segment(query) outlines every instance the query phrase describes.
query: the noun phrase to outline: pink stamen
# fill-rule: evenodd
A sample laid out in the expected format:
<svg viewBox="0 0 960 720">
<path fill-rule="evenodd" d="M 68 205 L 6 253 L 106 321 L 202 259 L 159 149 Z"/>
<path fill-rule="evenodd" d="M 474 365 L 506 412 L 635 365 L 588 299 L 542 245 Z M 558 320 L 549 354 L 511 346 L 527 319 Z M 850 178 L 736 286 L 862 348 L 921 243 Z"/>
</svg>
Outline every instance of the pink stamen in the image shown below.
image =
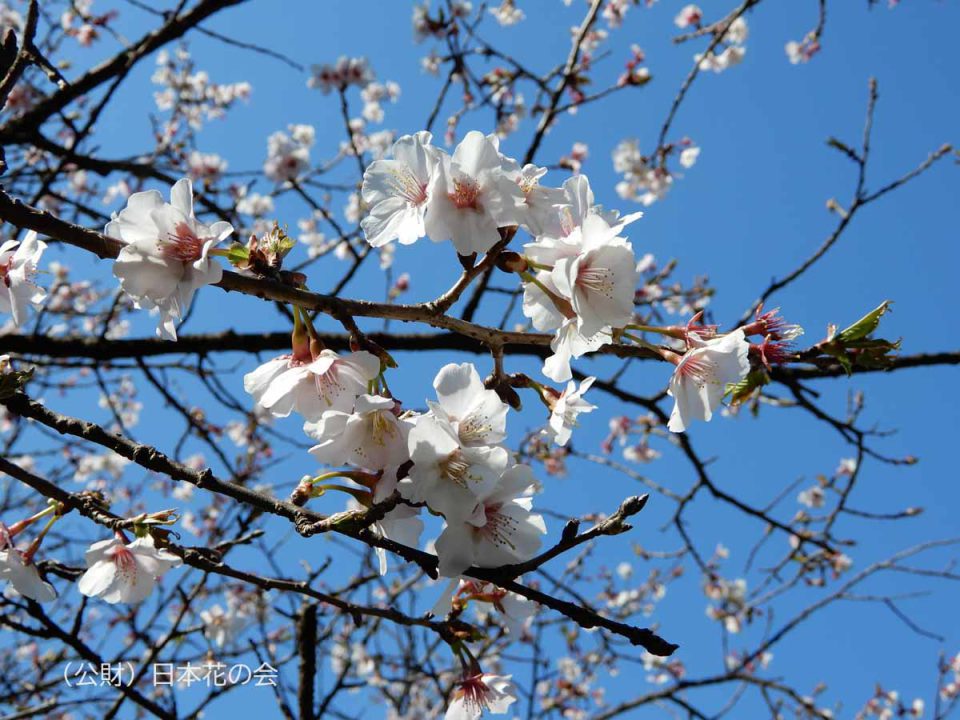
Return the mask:
<svg viewBox="0 0 960 720">
<path fill-rule="evenodd" d="M 582 266 L 577 273 L 576 285 L 579 289 L 588 291 L 605 296 L 612 299 L 614 285 L 613 278 L 613 273 L 611 269 L 602 267 L 598 267 Z"/>
<path fill-rule="evenodd" d="M 456 694 L 462 697 L 467 710 L 471 712 L 477 713 L 481 712 L 489 707 L 489 696 L 491 692 L 490 688 L 484 683 L 481 674 L 477 674 L 469 677 L 464 678 Z"/>
<path fill-rule="evenodd" d="M 470 209 L 480 212 L 482 208 L 479 202 L 480 192 L 479 185 L 473 180 L 469 178 L 454 179 L 454 190 L 447 195 L 451 202 L 460 210 Z"/>
<path fill-rule="evenodd" d="M 512 550 L 516 547 L 511 537 L 516 528 L 516 520 L 500 513 L 502 504 L 484 506 L 486 523 L 482 528 L 477 528 L 477 532 L 489 542 L 495 545 L 508 548 Z"/>
<path fill-rule="evenodd" d="M 137 566 L 135 558 L 132 552 L 126 546 L 120 545 L 113 549 L 112 558 L 117 568 L 117 571 L 126 583 L 135 584 L 137 579 Z"/>
<path fill-rule="evenodd" d="M 710 359 L 703 354 L 691 351 L 684 355 L 676 367 L 675 372 L 678 377 L 691 380 L 701 388 L 708 382 L 713 364 Z"/>
<path fill-rule="evenodd" d="M 161 240 L 158 244 L 161 253 L 165 258 L 186 263 L 196 261 L 202 257 L 205 239 L 199 238 L 187 223 L 181 222 L 176 225 L 174 233 L 170 234 L 167 240 Z"/>
</svg>

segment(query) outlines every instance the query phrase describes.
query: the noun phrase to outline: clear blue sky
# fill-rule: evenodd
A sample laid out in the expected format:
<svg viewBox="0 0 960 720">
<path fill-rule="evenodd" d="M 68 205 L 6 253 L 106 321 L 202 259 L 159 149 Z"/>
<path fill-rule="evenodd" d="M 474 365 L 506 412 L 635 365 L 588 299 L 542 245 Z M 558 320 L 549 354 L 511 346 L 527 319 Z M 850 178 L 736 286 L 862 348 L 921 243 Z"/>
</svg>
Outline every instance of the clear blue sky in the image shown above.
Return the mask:
<svg viewBox="0 0 960 720">
<path fill-rule="evenodd" d="M 742 313 L 772 278 L 788 272 L 819 245 L 836 223 L 824 205 L 831 196 L 847 203 L 855 181 L 853 164 L 823 143 L 830 134 L 856 144 L 861 134 L 869 76 L 878 78 L 880 93 L 868 185 L 875 188 L 910 169 L 943 143 L 957 141 L 960 88 L 953 49 L 960 5 L 906 0 L 896 9 L 843 0 L 831 3 L 822 52 L 808 66 L 790 66 L 782 49 L 786 40 L 799 39 L 816 24 L 816 2 L 765 2 L 751 15 L 745 62 L 727 73 L 699 78 L 674 124 L 673 139 L 688 135 L 703 149 L 698 163 L 628 232 L 638 254 L 653 252 L 661 262 L 678 257 L 683 281 L 708 273 L 718 292 L 710 310 L 726 326 Z M 906 354 L 955 348 L 958 326 L 952 307 L 958 261 L 958 170 L 949 160 L 923 178 L 863 211 L 826 260 L 775 299 L 789 319 L 804 325 L 809 342 L 819 340 L 828 322 L 849 323 L 887 298 L 896 301 L 883 326 L 885 336 L 902 337 Z M 850 550 L 856 569 L 920 540 L 958 535 L 956 467 L 952 447 L 960 422 L 953 368 L 819 381 L 825 407 L 842 416 L 849 391 L 867 392 L 866 423 L 900 430 L 879 446 L 887 455 L 917 455 L 919 465 L 899 470 L 867 461 L 854 505 L 880 513 L 920 504 L 927 512 L 914 522 L 856 528 L 862 544 Z M 387 108 L 386 126 L 407 133 L 421 130 L 441 81 L 421 74 L 419 60 L 428 47 L 413 45 L 407 2 L 253 3 L 221 13 L 206 26 L 231 36 L 281 49 L 304 64 L 332 62 L 340 55 L 366 55 L 380 79 L 400 82 L 404 95 Z M 878 683 L 930 701 L 939 643 L 918 637 L 882 608 L 859 603 L 831 610 L 775 651 L 774 669 L 808 691 L 821 679 L 831 683 L 826 698 L 848 702 L 841 715 L 850 717 Z M 680 2 L 662 0 L 651 9 L 634 8 L 609 45 L 613 56 L 595 70 L 602 84 L 615 78 L 632 42 L 646 51 L 654 82 L 568 116 L 545 140 L 537 160 L 553 164 L 577 139 L 589 143 L 590 157 L 584 167 L 600 203 L 626 211 L 636 209 L 617 197 L 610 153 L 620 139 L 634 136 L 650 151 L 667 109 L 699 46 L 669 43 Z M 266 136 L 290 123 L 311 123 L 318 129 L 313 159 L 331 156 L 343 137 L 336 100 L 305 88 L 305 76 L 273 60 L 197 37 L 190 46 L 197 63 L 219 82 L 249 80 L 253 99 L 201 134 L 200 149 L 227 157 L 231 170 L 258 169 L 266 155 Z M 762 504 L 793 479 L 829 472 L 853 451 L 830 429 L 796 410 L 765 410 L 758 421 L 746 416 L 695 427 L 691 436 L 719 485 Z M 672 586 L 654 617 L 694 675 L 721 669 L 718 627 L 706 618 L 698 579 L 693 572 Z M 551 67 L 567 55 L 570 26 L 579 21 L 583 3 L 538 0 L 519 3 L 529 18 L 517 28 L 485 32 L 487 38 L 538 70 Z M 539 503 L 558 512 L 607 511 L 639 488 L 622 476 L 572 464 L 569 478 L 550 480 Z M 149 61 L 137 70 L 99 127 L 106 156 L 143 150 L 152 108 Z M 231 326 L 238 331 L 285 329 L 275 312 L 261 303 L 208 290 L 201 292 L 187 332 Z M 719 540 L 734 549 L 725 569 L 734 577 L 762 529 L 702 500 L 688 517 L 693 538 L 708 554 Z M 414 275 L 409 301 L 430 298 L 449 285 L 458 272 L 449 247 L 424 243 L 398 250 L 395 269 Z M 652 549 L 673 550 L 678 540 L 658 530 L 673 508 L 655 498 L 628 537 L 609 540 L 594 561 L 616 566 L 632 541 Z M 945 652 L 960 651 L 956 616 L 960 587 L 940 585 L 933 596 L 903 603 L 924 626 L 946 635 Z M 450 358 L 438 353 L 400 358 L 402 367 L 390 387 L 411 406 L 422 404 L 434 372 Z M 610 414 L 636 412 L 597 392 L 592 399 L 600 408 L 574 439 L 578 449 L 596 450 Z M 677 490 L 691 483 L 691 467 L 665 444 L 663 460 L 640 470 Z M 262 688 L 236 692 L 220 707 L 272 713 L 274 701 Z M 664 368 L 642 365 L 628 375 L 637 392 L 652 394 L 667 382 Z M 352 297 L 380 299 L 384 285 L 368 267 L 346 291 Z M 161 414 L 142 423 L 136 435 L 170 449 Z M 607 684 L 610 701 L 629 696 L 644 682 L 627 672 Z M 123 3 L 121 26 L 133 38 L 154 20 Z M 292 457 L 280 467 L 291 480 L 315 468 L 306 454 Z M 542 421 L 531 409 L 510 419 L 517 435 Z M 331 258 L 313 267 L 310 287 L 325 290 L 324 269 L 337 263 Z M 503 146 L 507 154 L 523 152 L 529 123 Z M 279 203 L 278 218 L 293 228 L 303 209 Z M 491 130 L 488 116 L 477 116 L 461 129 Z M 537 371 L 530 361 L 508 359 L 508 370 Z M 708 18 L 734 5 L 704 0 Z M 579 367 L 602 376 L 610 366 L 589 360 Z M 798 508 L 791 496 L 779 510 L 785 520 Z M 299 433 L 296 420 L 278 426 Z M 136 330 L 153 333 L 147 318 Z M 659 717 L 654 708 L 636 717 Z M 757 638 L 762 622 L 746 634 Z M 552 172 L 554 185 L 566 176 Z"/>
</svg>

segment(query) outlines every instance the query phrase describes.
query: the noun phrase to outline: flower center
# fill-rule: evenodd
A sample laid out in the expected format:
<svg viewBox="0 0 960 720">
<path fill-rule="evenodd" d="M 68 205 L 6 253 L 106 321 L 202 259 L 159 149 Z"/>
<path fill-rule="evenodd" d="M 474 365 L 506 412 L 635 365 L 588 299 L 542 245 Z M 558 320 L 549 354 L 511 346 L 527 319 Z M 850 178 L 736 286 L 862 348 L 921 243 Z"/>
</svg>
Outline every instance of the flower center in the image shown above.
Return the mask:
<svg viewBox="0 0 960 720">
<path fill-rule="evenodd" d="M 483 682 L 482 675 L 476 675 L 464 679 L 457 691 L 456 695 L 463 698 L 463 703 L 468 712 L 479 713 L 488 708 L 490 699 L 491 691 L 489 687 Z"/>
<path fill-rule="evenodd" d="M 614 286 L 614 273 L 610 268 L 600 267 L 582 266 L 578 271 L 576 285 L 581 290 L 602 295 L 608 298 L 612 298 Z"/>
<path fill-rule="evenodd" d="M 469 445 L 481 443 L 493 429 L 488 417 L 474 413 L 458 423 L 457 428 L 459 438 L 462 444 Z"/>
<path fill-rule="evenodd" d="M 372 413 L 369 420 L 370 426 L 370 435 L 374 443 L 380 447 L 384 447 L 397 436 L 398 431 L 396 425 L 391 421 L 392 415 L 389 411 L 383 410 Z"/>
<path fill-rule="evenodd" d="M 187 223 L 181 222 L 176 225 L 174 232 L 168 235 L 168 239 L 158 241 L 158 247 L 162 256 L 168 259 L 184 262 L 194 262 L 202 257 L 203 247 L 205 240 L 198 237 Z"/>
<path fill-rule="evenodd" d="M 332 406 L 334 397 L 339 396 L 345 389 L 345 384 L 339 379 L 338 362 L 333 362 L 324 374 L 318 374 L 314 375 L 316 387 L 320 397 L 324 399 L 328 406 Z"/>
<path fill-rule="evenodd" d="M 486 524 L 482 527 L 474 530 L 488 542 L 499 547 L 515 550 L 516 546 L 511 538 L 516 530 L 517 520 L 500 513 L 502 504 L 484 506 L 486 518 Z"/>
<path fill-rule="evenodd" d="M 131 584 L 135 584 L 137 579 L 137 567 L 134 555 L 129 549 L 121 545 L 114 549 L 112 559 L 116 566 L 118 572 L 124 582 Z"/>
<path fill-rule="evenodd" d="M 392 171 L 392 186 L 396 193 L 401 196 L 414 206 L 420 206 L 427 202 L 427 185 L 419 180 L 410 169 L 405 167 Z"/>
<path fill-rule="evenodd" d="M 714 371 L 714 363 L 708 356 L 701 352 L 690 351 L 685 355 L 677 366 L 675 371 L 680 378 L 689 380 L 693 382 L 701 388 L 708 383 L 716 383 L 716 379 L 713 377 Z"/>
<path fill-rule="evenodd" d="M 454 186 L 453 191 L 447 195 L 457 209 L 462 210 L 468 209 L 480 212 L 482 208 L 479 201 L 480 195 L 480 188 L 478 183 L 472 179 L 467 177 L 463 177 L 454 180 Z"/>
<path fill-rule="evenodd" d="M 443 460 L 439 464 L 439 469 L 442 477 L 463 487 L 467 487 L 467 482 L 470 478 L 469 474 L 470 464 L 464 457 L 462 451 L 458 448 L 453 451 Z"/>
</svg>

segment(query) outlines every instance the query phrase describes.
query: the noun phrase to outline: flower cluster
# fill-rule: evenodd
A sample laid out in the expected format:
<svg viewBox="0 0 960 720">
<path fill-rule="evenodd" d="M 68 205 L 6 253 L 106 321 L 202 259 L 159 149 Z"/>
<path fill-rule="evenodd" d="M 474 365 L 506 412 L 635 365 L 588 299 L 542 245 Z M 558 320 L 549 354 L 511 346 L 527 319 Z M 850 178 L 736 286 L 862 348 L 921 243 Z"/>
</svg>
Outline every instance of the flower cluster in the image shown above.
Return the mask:
<svg viewBox="0 0 960 720">
<path fill-rule="evenodd" d="M 364 87 L 375 78 L 366 58 L 349 58 L 342 56 L 333 64 L 311 65 L 311 74 L 307 81 L 307 87 L 317 89 L 326 94 L 334 90 L 344 90 L 351 86 Z"/>
<path fill-rule="evenodd" d="M 694 58 L 701 69 L 708 70 L 719 73 L 742 62 L 746 52 L 745 43 L 749 34 L 748 26 L 745 19 L 741 16 L 736 18 L 724 27 L 719 28 L 714 32 L 723 33 L 722 39 L 718 47 L 707 53 L 696 54 Z"/>
<path fill-rule="evenodd" d="M 264 173 L 266 177 L 278 183 L 296 180 L 310 169 L 310 149 L 315 141 L 315 131 L 312 125 L 299 124 L 288 126 L 288 132 L 278 131 L 268 137 L 268 157 L 264 164 Z"/>
<path fill-rule="evenodd" d="M 664 198 L 672 186 L 675 177 L 664 163 L 658 163 L 656 159 L 643 154 L 637 139 L 627 139 L 620 142 L 613 151 L 612 157 L 614 170 L 623 177 L 616 187 L 616 191 L 621 198 L 636 201 L 645 206 L 649 206 Z M 700 151 L 688 140 L 680 143 L 680 164 L 685 168 L 692 167 Z M 668 153 L 676 150 L 677 146 L 669 146 Z"/>
<path fill-rule="evenodd" d="M 204 121 L 223 117 L 226 111 L 239 100 L 247 100 L 253 90 L 248 82 L 226 83 L 213 83 L 205 71 L 194 71 L 194 66 L 189 52 L 185 46 L 180 46 L 172 53 L 161 49 L 156 58 L 157 67 L 151 81 L 162 88 L 153 94 L 158 110 L 171 111 L 172 117 L 164 123 L 163 139 L 171 140 L 180 128 L 182 121 L 194 129 L 200 129 Z"/>
<path fill-rule="evenodd" d="M 874 696 L 855 714 L 855 720 L 866 720 L 871 717 L 880 720 L 892 720 L 896 718 L 923 718 L 925 704 L 922 699 L 916 698 L 910 704 L 905 703 L 898 692 L 894 690 L 888 691 L 877 685 Z"/>
<path fill-rule="evenodd" d="M 520 164 L 500 152 L 498 138 L 470 131 L 451 155 L 431 144 L 430 133 L 402 137 L 393 145 L 391 157 L 371 163 L 365 174 L 361 193 L 368 214 L 360 221 L 368 243 L 379 248 L 394 240 L 408 245 L 427 235 L 435 242 L 450 239 L 459 255 L 468 257 L 487 252 L 510 239 L 521 226 L 535 239 L 524 246 L 524 254 L 504 253 L 501 268 L 519 274 L 524 282 L 523 312 L 537 331 L 553 333 L 552 354 L 544 363 L 543 374 L 557 383 L 572 379 L 571 360 L 617 341 L 633 324 L 640 270 L 650 263 L 638 263 L 631 243 L 621 236 L 623 229 L 643 215 L 639 212 L 622 217 L 595 204 L 587 176 L 575 175 L 557 189 L 540 184 L 546 169 Z M 670 383 L 670 393 L 676 401 L 669 429 L 681 433 L 693 419 L 709 420 L 730 387 L 740 382 L 750 370 L 748 334 L 768 334 L 759 317 L 751 328 L 722 335 L 682 331 L 684 346 L 678 354 L 667 357 L 678 367 Z M 564 445 L 577 413 L 584 411 L 572 387 L 564 398 L 542 390 L 541 396 L 554 412 L 550 434 Z M 681 156 L 682 165 L 692 165 L 699 150 L 686 141 Z M 667 172 L 649 168 L 641 157 L 647 175 L 670 177 Z"/>
</svg>

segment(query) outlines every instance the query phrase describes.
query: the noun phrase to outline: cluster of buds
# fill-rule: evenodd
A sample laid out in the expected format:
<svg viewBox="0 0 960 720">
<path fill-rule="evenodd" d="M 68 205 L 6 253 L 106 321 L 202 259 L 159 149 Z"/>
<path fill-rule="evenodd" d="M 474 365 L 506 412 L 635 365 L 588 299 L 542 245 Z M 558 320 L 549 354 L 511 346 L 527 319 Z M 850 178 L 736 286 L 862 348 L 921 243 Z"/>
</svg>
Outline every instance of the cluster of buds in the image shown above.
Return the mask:
<svg viewBox="0 0 960 720">
<path fill-rule="evenodd" d="M 631 58 L 626 62 L 625 70 L 618 79 L 617 84 L 620 86 L 641 86 L 647 84 L 652 78 L 651 74 L 648 68 L 642 65 L 645 61 L 645 54 L 641 48 L 634 43 L 631 47 Z"/>
<path fill-rule="evenodd" d="M 294 287 L 302 287 L 307 280 L 303 273 L 286 271 L 282 270 L 283 259 L 297 243 L 275 222 L 273 228 L 259 236 L 251 235 L 246 245 L 234 242 L 226 256 L 230 263 L 240 271 L 249 273 L 262 277 L 271 277 Z"/>
</svg>

